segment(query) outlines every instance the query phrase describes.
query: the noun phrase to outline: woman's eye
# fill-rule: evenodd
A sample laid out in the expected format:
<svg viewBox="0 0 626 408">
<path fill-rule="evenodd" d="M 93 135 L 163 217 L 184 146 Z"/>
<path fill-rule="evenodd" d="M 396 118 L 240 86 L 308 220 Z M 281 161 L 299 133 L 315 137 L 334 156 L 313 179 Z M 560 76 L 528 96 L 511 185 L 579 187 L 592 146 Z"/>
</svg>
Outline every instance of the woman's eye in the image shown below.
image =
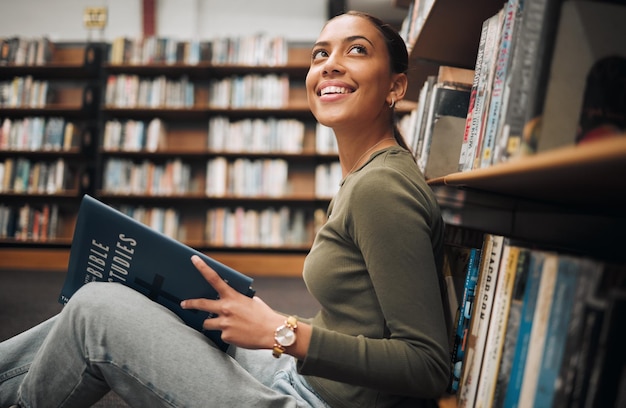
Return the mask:
<svg viewBox="0 0 626 408">
<path fill-rule="evenodd" d="M 323 50 L 316 50 L 312 52 L 312 60 L 315 60 L 319 58 L 327 57 L 327 53 Z"/>
<path fill-rule="evenodd" d="M 349 51 L 350 54 L 367 54 L 367 50 L 364 46 L 358 45 L 354 45 L 356 46 L 352 46 Z"/>
</svg>

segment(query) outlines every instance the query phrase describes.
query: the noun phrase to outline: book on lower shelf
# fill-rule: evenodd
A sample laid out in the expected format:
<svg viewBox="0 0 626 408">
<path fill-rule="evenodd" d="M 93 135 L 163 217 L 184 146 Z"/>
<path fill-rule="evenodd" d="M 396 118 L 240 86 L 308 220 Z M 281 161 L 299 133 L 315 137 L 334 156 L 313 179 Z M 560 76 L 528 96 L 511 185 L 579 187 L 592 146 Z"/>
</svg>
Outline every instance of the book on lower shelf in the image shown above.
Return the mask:
<svg viewBox="0 0 626 408">
<path fill-rule="evenodd" d="M 202 327 L 204 320 L 211 317 L 211 313 L 195 310 L 185 310 L 180 307 L 180 302 L 185 299 L 199 298 L 216 299 L 218 294 L 193 265 L 190 259 L 192 255 L 198 255 L 226 281 L 233 288 L 243 294 L 252 297 L 255 292 L 252 287 L 253 279 L 145 225 L 86 194 L 82 200 L 77 219 L 71 248 L 67 275 L 59 297 L 59 302 L 65 304 L 80 287 L 89 282 L 117 282 L 132 288 L 169 309 L 177 315 L 189 326 L 205 334 L 221 349 L 225 350 L 229 345 L 221 339 L 219 331 L 205 331 Z"/>
</svg>

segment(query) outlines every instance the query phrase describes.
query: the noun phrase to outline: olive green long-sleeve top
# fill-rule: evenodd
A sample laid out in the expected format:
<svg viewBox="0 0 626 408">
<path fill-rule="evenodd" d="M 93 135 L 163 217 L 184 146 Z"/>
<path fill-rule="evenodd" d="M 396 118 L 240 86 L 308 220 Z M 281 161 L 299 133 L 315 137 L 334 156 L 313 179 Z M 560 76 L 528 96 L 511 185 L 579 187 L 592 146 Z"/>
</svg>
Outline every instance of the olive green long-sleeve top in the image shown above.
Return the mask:
<svg viewBox="0 0 626 408">
<path fill-rule="evenodd" d="M 300 373 L 306 376 L 312 387 L 333 407 L 353 407 L 428 406 L 443 393 L 447 385 L 450 368 L 447 337 L 438 272 L 441 265 L 443 223 L 436 200 L 409 152 L 395 145 L 374 153 L 366 164 L 345 178 L 339 191 L 332 200 L 327 212 L 328 220 L 318 233 L 304 266 L 304 279 L 309 290 L 322 306 L 320 312 L 310 321 L 313 327 L 311 342 L 306 359 L 297 363 Z"/>
</svg>

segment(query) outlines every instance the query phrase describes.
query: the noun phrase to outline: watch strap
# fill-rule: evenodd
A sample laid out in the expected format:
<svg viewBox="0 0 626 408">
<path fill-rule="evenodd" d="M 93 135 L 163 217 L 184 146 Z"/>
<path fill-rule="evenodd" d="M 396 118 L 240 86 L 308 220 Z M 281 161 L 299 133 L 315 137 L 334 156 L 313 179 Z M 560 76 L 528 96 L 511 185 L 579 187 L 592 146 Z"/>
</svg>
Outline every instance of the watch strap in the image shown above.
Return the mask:
<svg viewBox="0 0 626 408">
<path fill-rule="evenodd" d="M 279 358 L 286 350 L 286 348 L 282 345 L 275 341 L 274 345 L 272 349 L 272 354 L 275 358 Z M 294 316 L 288 316 L 286 320 L 285 321 L 284 325 L 288 327 L 295 332 L 297 328 L 297 318 Z"/>
</svg>

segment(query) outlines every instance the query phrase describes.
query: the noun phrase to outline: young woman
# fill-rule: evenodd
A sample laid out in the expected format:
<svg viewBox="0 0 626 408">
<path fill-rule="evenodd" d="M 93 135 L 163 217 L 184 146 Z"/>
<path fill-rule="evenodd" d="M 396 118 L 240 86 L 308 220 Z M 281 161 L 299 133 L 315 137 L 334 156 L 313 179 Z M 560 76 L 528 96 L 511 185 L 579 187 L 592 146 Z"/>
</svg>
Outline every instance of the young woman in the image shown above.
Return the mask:
<svg viewBox="0 0 626 408">
<path fill-rule="evenodd" d="M 257 298 L 249 298 L 234 291 L 197 257 L 190 260 L 220 295 L 220 300 L 188 299 L 181 307 L 214 312 L 218 317 L 206 320 L 204 328 L 221 330 L 223 339 L 232 345 L 227 354 L 214 347 L 205 336 L 183 324 L 174 314 L 130 289 L 117 284 L 88 284 L 78 291 L 57 317 L 0 344 L 0 407 L 17 403 L 24 407 L 88 407 L 112 389 L 132 406 L 263 407 L 431 407 L 447 386 L 449 371 L 446 331 L 439 280 L 443 225 L 437 203 L 394 124 L 394 105 L 405 96 L 408 59 L 404 42 L 393 29 L 370 15 L 350 12 L 331 19 L 325 26 L 311 52 L 311 64 L 306 83 L 309 105 L 318 121 L 334 129 L 343 173 L 341 188 L 329 205 L 328 220 L 319 232 L 305 263 L 303 275 L 311 294 L 321 303 L 321 311 L 310 320 L 279 314 Z"/>
</svg>

